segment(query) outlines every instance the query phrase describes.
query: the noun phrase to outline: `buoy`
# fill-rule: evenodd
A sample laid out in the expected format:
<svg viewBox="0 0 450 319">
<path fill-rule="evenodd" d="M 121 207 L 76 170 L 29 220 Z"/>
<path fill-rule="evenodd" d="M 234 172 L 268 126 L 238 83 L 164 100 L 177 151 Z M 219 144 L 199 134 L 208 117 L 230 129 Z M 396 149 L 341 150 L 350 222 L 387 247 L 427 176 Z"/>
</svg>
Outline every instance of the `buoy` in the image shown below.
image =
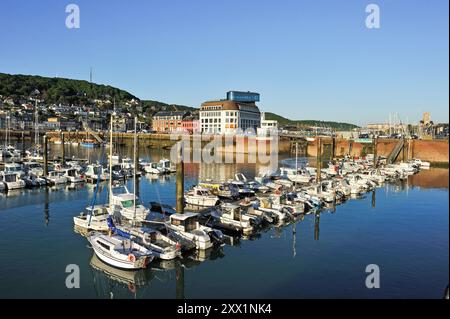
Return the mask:
<svg viewBox="0 0 450 319">
<path fill-rule="evenodd" d="M 129 261 L 134 263 L 136 259 L 135 255 L 133 254 L 129 254 L 127 258 L 128 260 Z"/>
</svg>

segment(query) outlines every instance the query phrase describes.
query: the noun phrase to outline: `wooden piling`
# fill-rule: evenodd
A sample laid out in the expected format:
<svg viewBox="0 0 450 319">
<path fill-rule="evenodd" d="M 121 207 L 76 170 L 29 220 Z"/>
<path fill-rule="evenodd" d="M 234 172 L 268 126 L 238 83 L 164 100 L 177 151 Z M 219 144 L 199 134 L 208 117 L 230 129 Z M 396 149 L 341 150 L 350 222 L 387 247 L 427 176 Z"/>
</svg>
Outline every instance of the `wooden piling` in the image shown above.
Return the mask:
<svg viewBox="0 0 450 319">
<path fill-rule="evenodd" d="M 314 240 L 318 241 L 319 240 L 320 228 L 320 214 L 316 213 L 315 215 L 314 222 Z"/>
<path fill-rule="evenodd" d="M 373 142 L 373 151 L 374 157 L 373 164 L 376 169 L 378 164 L 377 145 L 377 139 L 378 138 L 374 137 Z"/>
<path fill-rule="evenodd" d="M 24 129 L 22 128 L 21 136 L 22 150 L 22 156 L 25 156 L 25 140 L 24 133 Z"/>
<path fill-rule="evenodd" d="M 48 146 L 47 135 L 44 135 L 43 142 L 43 149 L 44 155 L 43 153 L 44 166 L 43 173 L 46 178 L 48 175 Z"/>
<path fill-rule="evenodd" d="M 332 145 L 331 158 L 333 161 L 336 156 L 336 139 L 333 135 L 332 140 Z"/>
<path fill-rule="evenodd" d="M 182 142 L 179 142 L 178 158 L 176 170 L 176 211 L 181 214 L 184 213 L 184 166 L 183 157 Z"/>
<path fill-rule="evenodd" d="M 65 164 L 65 140 L 64 133 L 62 133 L 61 136 L 62 153 L 62 164 Z"/>
<path fill-rule="evenodd" d="M 321 138 L 318 138 L 316 147 L 317 149 L 317 156 L 316 161 L 317 159 L 316 168 L 316 181 L 319 183 L 321 180 L 321 160 L 322 160 L 321 156 L 322 151 Z"/>
</svg>

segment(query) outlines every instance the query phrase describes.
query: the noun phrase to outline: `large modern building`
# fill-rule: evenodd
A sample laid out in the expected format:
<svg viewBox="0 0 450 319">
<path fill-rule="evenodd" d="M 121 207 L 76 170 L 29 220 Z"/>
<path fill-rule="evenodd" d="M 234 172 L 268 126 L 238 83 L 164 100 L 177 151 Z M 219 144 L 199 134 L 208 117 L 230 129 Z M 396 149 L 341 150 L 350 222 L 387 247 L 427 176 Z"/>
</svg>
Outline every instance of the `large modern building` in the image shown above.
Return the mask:
<svg viewBox="0 0 450 319">
<path fill-rule="evenodd" d="M 250 129 L 256 132 L 261 122 L 261 112 L 256 104 L 260 99 L 260 94 L 251 92 L 229 91 L 226 99 L 205 102 L 201 105 L 200 112 L 200 128 L 202 133 L 207 134 L 235 134 L 239 130 L 246 131 Z"/>
</svg>

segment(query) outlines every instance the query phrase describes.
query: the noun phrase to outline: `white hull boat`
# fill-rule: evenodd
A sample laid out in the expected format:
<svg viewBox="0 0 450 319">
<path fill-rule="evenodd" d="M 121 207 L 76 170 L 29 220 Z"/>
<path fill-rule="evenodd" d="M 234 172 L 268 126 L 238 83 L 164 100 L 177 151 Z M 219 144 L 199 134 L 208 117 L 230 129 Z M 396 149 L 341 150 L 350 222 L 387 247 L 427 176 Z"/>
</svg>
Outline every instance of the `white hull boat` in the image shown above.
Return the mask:
<svg viewBox="0 0 450 319">
<path fill-rule="evenodd" d="M 135 243 L 128 238 L 117 235 L 108 236 L 98 232 L 93 232 L 89 234 L 88 239 L 97 257 L 104 262 L 115 267 L 123 269 L 139 269 L 146 268 L 147 266 L 154 258 L 149 250 L 142 246 Z"/>
</svg>

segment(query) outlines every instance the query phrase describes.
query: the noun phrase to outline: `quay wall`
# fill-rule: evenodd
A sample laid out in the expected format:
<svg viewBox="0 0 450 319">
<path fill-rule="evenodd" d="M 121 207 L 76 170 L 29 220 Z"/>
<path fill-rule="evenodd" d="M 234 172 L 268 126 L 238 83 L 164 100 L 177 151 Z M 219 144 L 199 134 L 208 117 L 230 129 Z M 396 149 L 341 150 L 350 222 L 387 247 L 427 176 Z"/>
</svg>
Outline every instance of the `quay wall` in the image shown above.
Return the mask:
<svg viewBox="0 0 450 319">
<path fill-rule="evenodd" d="M 449 144 L 448 140 L 410 140 L 406 142 L 405 151 L 400 152 L 398 160 L 414 158 L 420 158 L 421 160 L 448 165 L 449 161 Z M 342 157 L 346 155 L 355 156 L 362 156 L 365 154 L 373 154 L 374 148 L 372 143 L 362 143 L 357 141 L 342 139 L 335 139 L 334 141 L 330 138 L 321 138 L 322 144 L 322 156 L 324 159 L 333 157 Z M 254 138 L 233 139 L 233 145 L 226 145 L 224 141 L 221 147 L 216 148 L 217 152 L 239 154 L 237 153 L 253 154 L 258 153 L 259 149 L 263 144 L 267 155 L 271 148 L 271 142 L 258 140 Z M 299 156 L 309 156 L 313 157 L 317 156 L 317 140 L 308 142 L 301 138 L 293 139 L 280 137 L 277 144 L 278 152 L 282 154 L 287 153 L 294 154 L 295 145 L 298 141 Z M 170 134 L 149 134 L 140 133 L 138 135 L 140 145 L 152 148 L 157 148 L 170 149 L 178 140 L 172 139 Z M 66 140 L 83 140 L 89 135 L 85 132 L 46 132 L 50 142 L 60 138 L 61 134 L 64 134 Z M 381 156 L 388 156 L 398 142 L 398 139 L 378 139 L 377 144 L 377 154 Z M 126 145 L 132 143 L 133 139 L 133 133 L 114 133 L 115 142 Z M 202 148 L 213 140 L 215 136 L 201 136 L 201 146 Z M 22 131 L 13 131 L 11 134 L 12 139 L 20 143 L 22 136 Z M 34 137 L 34 132 L 24 131 L 24 140 L 32 140 Z M 108 134 L 98 133 L 104 140 L 108 140 Z M 193 148 L 193 135 L 189 136 L 191 148 Z M 180 134 L 177 139 L 181 139 L 184 136 Z M 0 135 L 0 140 L 4 135 Z"/>
<path fill-rule="evenodd" d="M 434 163 L 449 164 L 449 140 L 407 140 L 405 143 L 405 150 L 400 152 L 397 160 L 416 158 Z M 363 143 L 350 140 L 336 139 L 334 143 L 335 144 L 334 155 L 336 157 L 342 157 L 346 155 L 355 156 L 363 156 L 366 154 L 374 154 L 374 145 L 371 143 Z M 398 139 L 377 139 L 377 155 L 387 157 L 391 152 L 399 141 Z M 331 150 L 333 142 L 331 138 L 322 138 L 322 156 L 326 158 L 331 158 Z M 307 151 L 307 156 L 317 156 L 317 139 L 312 142 L 308 142 Z"/>
</svg>

